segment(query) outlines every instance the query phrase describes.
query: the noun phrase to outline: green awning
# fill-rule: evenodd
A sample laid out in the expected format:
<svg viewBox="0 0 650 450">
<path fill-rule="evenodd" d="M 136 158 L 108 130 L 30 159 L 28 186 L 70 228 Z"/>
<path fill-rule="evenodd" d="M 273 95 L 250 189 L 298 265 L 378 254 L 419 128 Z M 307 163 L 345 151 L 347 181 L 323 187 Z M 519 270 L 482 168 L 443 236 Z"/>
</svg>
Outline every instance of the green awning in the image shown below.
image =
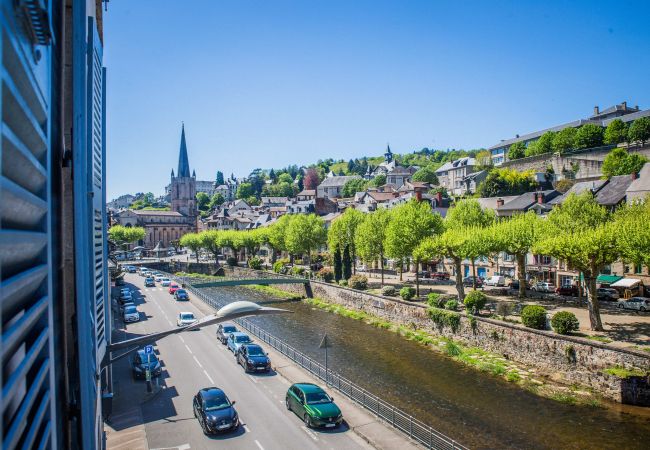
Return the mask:
<svg viewBox="0 0 650 450">
<path fill-rule="evenodd" d="M 598 283 L 605 284 L 612 284 L 618 281 L 624 277 L 613 275 L 600 274 L 597 278 L 596 282 Z"/>
</svg>

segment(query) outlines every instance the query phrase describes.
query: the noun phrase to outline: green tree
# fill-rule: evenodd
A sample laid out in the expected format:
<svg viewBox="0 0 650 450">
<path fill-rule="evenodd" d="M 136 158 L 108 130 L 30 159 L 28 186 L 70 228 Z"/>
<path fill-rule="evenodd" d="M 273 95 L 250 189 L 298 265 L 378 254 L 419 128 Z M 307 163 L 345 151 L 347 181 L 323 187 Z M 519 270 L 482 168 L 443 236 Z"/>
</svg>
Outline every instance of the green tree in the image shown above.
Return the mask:
<svg viewBox="0 0 650 450">
<path fill-rule="evenodd" d="M 405 260 L 413 255 L 413 252 L 420 243 L 426 238 L 441 233 L 443 229 L 443 221 L 439 214 L 432 213 L 430 204 L 426 202 L 419 202 L 414 199 L 406 203 L 399 206 L 393 210 L 391 219 L 386 230 L 385 249 L 388 256 L 402 260 Z M 416 287 L 417 295 L 419 295 L 419 263 L 423 260 L 415 257 Z"/>
<path fill-rule="evenodd" d="M 343 251 L 342 259 L 341 264 L 341 272 L 343 279 L 348 280 L 352 275 L 352 259 L 350 253 L 350 246 L 345 244 Z"/>
<path fill-rule="evenodd" d="M 127 227 L 120 225 L 113 225 L 108 231 L 109 240 L 113 241 L 117 246 L 122 247 L 125 251 L 128 244 L 134 243 L 144 239 L 146 233 L 144 227 Z"/>
<path fill-rule="evenodd" d="M 356 273 L 356 253 L 355 237 L 357 226 L 363 221 L 364 214 L 353 208 L 347 208 L 342 215 L 333 221 L 327 233 L 327 240 L 330 251 L 332 251 L 336 248 L 343 249 L 348 246 L 352 260 L 353 268 L 353 272 Z"/>
<path fill-rule="evenodd" d="M 234 258 L 238 261 L 239 259 L 239 250 L 243 247 L 243 243 L 241 237 L 240 232 L 236 230 L 225 230 L 220 233 L 220 242 L 222 247 L 227 248 L 231 250 Z"/>
<path fill-rule="evenodd" d="M 495 220 L 495 214 L 493 210 L 489 209 L 483 209 L 478 201 L 474 199 L 467 199 L 457 202 L 456 206 L 449 210 L 445 219 L 445 228 L 462 229 L 472 227 L 476 227 L 480 228 L 487 227 L 493 224 Z"/>
<path fill-rule="evenodd" d="M 339 248 L 336 248 L 333 253 L 333 266 L 334 278 L 337 283 L 342 279 L 342 265 L 341 252 Z"/>
<path fill-rule="evenodd" d="M 509 148 L 507 156 L 509 160 L 514 160 L 522 158 L 526 156 L 526 145 L 521 141 L 512 144 Z"/>
<path fill-rule="evenodd" d="M 613 176 L 630 174 L 639 172 L 643 166 L 649 160 L 644 156 L 637 153 L 630 154 L 626 149 L 618 147 L 612 150 L 605 158 L 603 162 L 602 171 L 604 177 L 609 178 Z"/>
<path fill-rule="evenodd" d="M 214 210 L 225 202 L 225 200 L 221 193 L 215 193 L 210 200 L 209 207 L 210 210 Z"/>
<path fill-rule="evenodd" d="M 636 142 L 640 141 L 644 146 L 646 141 L 650 140 L 650 117 L 643 117 L 633 121 L 629 129 L 628 136 L 628 142 Z"/>
<path fill-rule="evenodd" d="M 180 242 L 181 247 L 189 248 L 193 253 L 194 251 L 196 258 L 198 264 L 199 261 L 199 250 L 203 247 L 203 243 L 198 233 L 187 233 L 181 237 Z"/>
<path fill-rule="evenodd" d="M 462 278 L 462 262 L 466 255 L 466 246 L 467 234 L 465 230 L 461 229 L 448 229 L 440 235 L 433 237 L 429 237 L 421 241 L 414 251 L 420 260 L 431 260 L 437 257 L 444 257 L 449 258 L 453 261 L 456 277 L 456 288 L 459 300 L 463 300 L 465 296 Z"/>
<path fill-rule="evenodd" d="M 316 250 L 326 243 L 327 237 L 327 233 L 322 218 L 313 214 L 306 215 L 302 214 L 294 217 L 290 222 L 287 228 L 285 240 L 288 251 L 292 254 L 307 253 L 311 265 L 311 254 L 312 250 Z"/>
<path fill-rule="evenodd" d="M 386 175 L 382 174 L 376 176 L 371 180 L 370 185 L 375 187 L 379 187 L 385 185 L 386 183 Z"/>
<path fill-rule="evenodd" d="M 615 119 L 608 124 L 605 130 L 604 135 L 604 142 L 607 144 L 617 144 L 627 142 L 629 126 L 626 123 L 619 119 Z"/>
<path fill-rule="evenodd" d="M 366 215 L 363 221 L 357 226 L 355 236 L 355 244 L 358 254 L 364 261 L 369 262 L 379 261 L 381 273 L 381 284 L 384 285 L 384 265 L 385 249 L 386 231 L 391 218 L 390 210 L 383 208 Z"/>
<path fill-rule="evenodd" d="M 575 136 L 575 142 L 576 148 L 590 148 L 602 146 L 604 139 L 604 129 L 600 126 L 595 124 L 587 123 L 578 129 Z"/>
<path fill-rule="evenodd" d="M 216 176 L 216 182 L 217 186 L 225 184 L 224 183 L 224 176 L 222 172 L 221 171 L 217 171 Z"/>
<path fill-rule="evenodd" d="M 254 197 L 254 192 L 253 185 L 248 182 L 244 182 L 246 183 L 241 183 L 238 187 L 236 191 L 236 198 L 239 199 L 247 199 L 251 197 Z"/>
<path fill-rule="evenodd" d="M 525 155 L 526 157 L 549 153 L 553 152 L 553 142 L 555 138 L 556 132 L 548 131 L 543 134 L 535 141 L 529 143 L 526 149 Z"/>
<path fill-rule="evenodd" d="M 623 260 L 639 265 L 643 265 L 650 266 L 650 225 L 650 196 L 640 201 L 630 204 L 626 204 L 617 210 L 614 217 L 617 231 L 617 243 Z"/>
<path fill-rule="evenodd" d="M 358 192 L 362 192 L 366 190 L 369 183 L 365 180 L 361 178 L 355 178 L 347 181 L 343 187 L 341 194 L 344 197 L 352 197 Z"/>
<path fill-rule="evenodd" d="M 293 179 L 290 174 L 285 172 L 285 173 L 280 174 L 277 179 L 278 181 L 278 183 L 285 183 L 292 184 L 294 180 Z"/>
<path fill-rule="evenodd" d="M 560 154 L 564 154 L 569 150 L 576 148 L 576 143 L 577 129 L 570 127 L 568 127 L 558 132 L 553 136 L 552 147 L 553 151 Z"/>
<path fill-rule="evenodd" d="M 196 195 L 197 207 L 200 211 L 207 211 L 209 207 L 210 199 L 210 198 L 206 193 L 202 192 L 198 192 Z"/>
<path fill-rule="evenodd" d="M 541 224 L 539 217 L 534 212 L 530 211 L 524 214 L 517 214 L 508 219 L 503 220 L 495 224 L 495 235 L 499 249 L 515 257 L 517 265 L 519 285 L 519 297 L 523 299 L 526 295 L 526 257 L 536 243 L 542 235 Z"/>
<path fill-rule="evenodd" d="M 268 228 L 267 235 L 268 242 L 272 249 L 272 262 L 275 262 L 276 258 L 276 252 L 280 252 L 287 251 L 286 238 L 286 231 L 290 222 L 297 216 L 293 215 L 282 215 Z"/>
<path fill-rule="evenodd" d="M 221 232 L 216 230 L 208 230 L 197 233 L 201 243 L 201 247 L 210 253 L 214 257 L 215 263 L 218 263 L 218 257 L 220 250 L 222 246 L 220 238 Z"/>
<path fill-rule="evenodd" d="M 534 190 L 538 186 L 531 171 L 520 172 L 513 169 L 505 168 L 499 168 L 491 170 L 483 182 L 479 185 L 478 194 L 482 197 L 489 197 L 517 195 Z"/>
<path fill-rule="evenodd" d="M 612 226 L 610 214 L 606 209 L 597 203 L 591 192 L 585 192 L 580 195 L 570 194 L 564 202 L 553 209 L 549 214 L 545 223 L 543 238 L 532 247 L 534 252 L 552 256 L 564 261 L 571 267 L 580 271 L 583 275 L 587 285 L 589 315 L 592 329 L 602 331 L 602 324 L 600 316 L 599 304 L 596 292 L 596 278 L 605 266 L 615 261 L 620 256 L 616 241 L 617 237 L 616 227 Z"/>
<path fill-rule="evenodd" d="M 416 182 L 424 182 L 428 183 L 432 185 L 438 185 L 439 181 L 437 176 L 435 172 L 435 169 L 433 165 L 428 165 L 423 167 L 416 171 L 413 175 L 412 180 Z"/>
</svg>

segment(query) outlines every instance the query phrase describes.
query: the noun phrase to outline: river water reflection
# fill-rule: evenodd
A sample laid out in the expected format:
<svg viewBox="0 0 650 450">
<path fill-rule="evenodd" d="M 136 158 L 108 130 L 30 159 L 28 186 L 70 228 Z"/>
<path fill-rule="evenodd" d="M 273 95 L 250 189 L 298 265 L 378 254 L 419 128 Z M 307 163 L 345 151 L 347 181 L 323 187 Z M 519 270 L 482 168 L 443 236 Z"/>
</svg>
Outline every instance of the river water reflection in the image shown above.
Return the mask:
<svg viewBox="0 0 650 450">
<path fill-rule="evenodd" d="M 247 299 L 258 303 L 292 310 L 294 314 L 250 318 L 266 330 L 309 356 L 323 361 L 324 354 L 317 346 L 326 332 L 334 346 L 327 351 L 330 368 L 438 430 L 472 448 L 581 449 L 646 449 L 650 447 L 650 411 L 646 408 L 621 407 L 607 408 L 568 405 L 542 398 L 500 379 L 476 371 L 393 333 L 318 309 L 301 302 L 272 299 L 266 295 L 243 288 L 211 288 L 206 290 L 222 302 Z"/>
</svg>

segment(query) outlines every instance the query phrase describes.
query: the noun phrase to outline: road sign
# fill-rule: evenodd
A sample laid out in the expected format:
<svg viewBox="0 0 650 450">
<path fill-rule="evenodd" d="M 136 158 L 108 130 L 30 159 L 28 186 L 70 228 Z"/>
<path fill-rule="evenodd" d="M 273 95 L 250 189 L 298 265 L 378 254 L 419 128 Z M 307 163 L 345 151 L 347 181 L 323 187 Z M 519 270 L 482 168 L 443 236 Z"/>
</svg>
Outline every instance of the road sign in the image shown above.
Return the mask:
<svg viewBox="0 0 650 450">
<path fill-rule="evenodd" d="M 325 334 L 322 339 L 319 345 L 320 350 L 321 349 L 325 349 L 331 347 L 331 345 L 327 334 Z"/>
<path fill-rule="evenodd" d="M 153 346 L 151 345 L 146 345 L 144 348 L 145 354 L 152 354 L 153 352 Z"/>
</svg>

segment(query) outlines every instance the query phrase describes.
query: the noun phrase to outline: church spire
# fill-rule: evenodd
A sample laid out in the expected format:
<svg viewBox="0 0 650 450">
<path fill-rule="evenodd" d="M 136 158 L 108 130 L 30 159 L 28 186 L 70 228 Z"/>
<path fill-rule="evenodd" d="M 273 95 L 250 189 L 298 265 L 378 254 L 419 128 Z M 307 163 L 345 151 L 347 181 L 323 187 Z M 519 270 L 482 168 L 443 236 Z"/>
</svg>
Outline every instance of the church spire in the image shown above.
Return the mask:
<svg viewBox="0 0 650 450">
<path fill-rule="evenodd" d="M 182 126 L 182 130 L 180 147 L 178 167 L 178 177 L 190 177 L 189 165 L 187 149 L 184 128 L 184 123 Z"/>
</svg>

